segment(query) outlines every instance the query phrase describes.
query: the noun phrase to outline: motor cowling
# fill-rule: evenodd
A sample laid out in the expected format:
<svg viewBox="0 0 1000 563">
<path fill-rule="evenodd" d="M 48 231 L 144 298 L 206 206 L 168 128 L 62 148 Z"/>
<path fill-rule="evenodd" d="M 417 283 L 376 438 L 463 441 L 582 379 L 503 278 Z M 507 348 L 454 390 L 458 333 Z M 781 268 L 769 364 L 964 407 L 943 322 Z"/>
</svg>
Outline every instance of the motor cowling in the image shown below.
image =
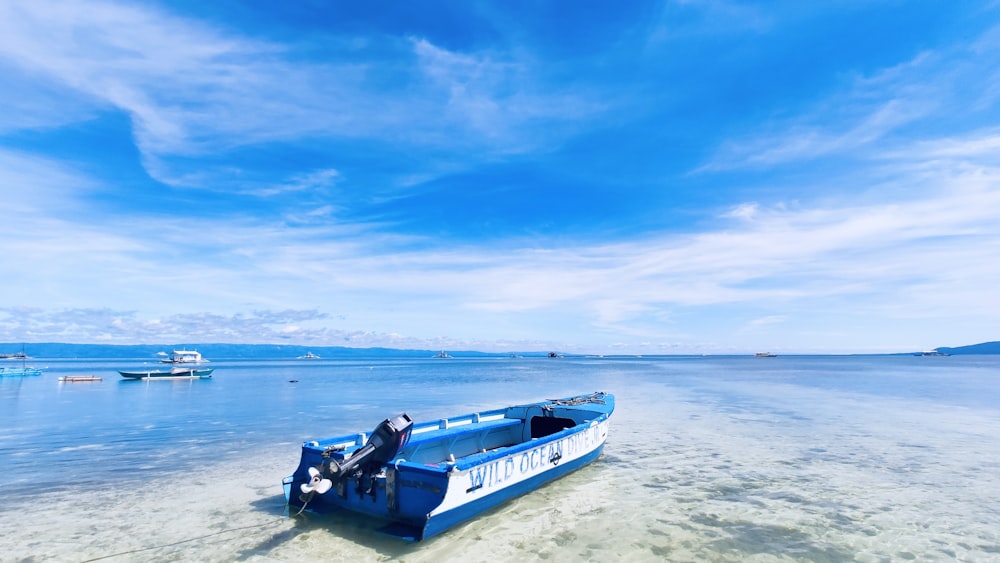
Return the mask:
<svg viewBox="0 0 1000 563">
<path fill-rule="evenodd" d="M 396 456 L 409 440 L 414 422 L 405 412 L 394 417 L 388 418 L 379 424 L 372 432 L 365 445 L 343 462 L 330 461 L 328 467 L 328 474 L 330 479 L 335 482 L 346 479 L 358 469 L 367 466 L 382 465 Z"/>
</svg>

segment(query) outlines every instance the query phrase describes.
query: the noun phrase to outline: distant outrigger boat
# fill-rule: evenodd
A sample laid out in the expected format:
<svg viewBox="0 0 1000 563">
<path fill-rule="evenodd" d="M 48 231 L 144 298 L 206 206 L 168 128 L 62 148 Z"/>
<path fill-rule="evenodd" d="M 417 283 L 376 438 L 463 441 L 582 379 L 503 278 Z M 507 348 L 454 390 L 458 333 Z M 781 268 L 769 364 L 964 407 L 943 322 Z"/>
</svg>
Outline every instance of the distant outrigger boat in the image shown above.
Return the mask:
<svg viewBox="0 0 1000 563">
<path fill-rule="evenodd" d="M 37 376 L 41 375 L 42 371 L 40 368 L 26 367 L 0 367 L 0 377 L 30 376 Z"/>
<path fill-rule="evenodd" d="M 158 370 L 136 371 L 118 371 L 123 378 L 136 380 L 147 379 L 209 379 L 215 368 L 200 369 L 194 368 L 174 368 L 167 371 Z"/>
<path fill-rule="evenodd" d="M 363 433 L 307 442 L 302 447 L 300 462 L 294 473 L 283 480 L 284 493 L 290 508 L 324 513 L 344 509 L 388 521 L 381 531 L 413 542 L 429 538 L 500 504 L 538 488 L 548 482 L 589 464 L 600 456 L 608 436 L 609 420 L 615 408 L 614 395 L 600 392 L 415 423 L 405 413 L 383 421 L 368 437 Z"/>
<path fill-rule="evenodd" d="M 4 355 L 3 359 L 21 359 L 22 367 L 0 367 L 0 377 L 37 376 L 41 376 L 42 369 L 26 366 L 26 360 L 30 358 L 26 354 L 22 349 L 21 353 L 9 354 Z"/>
<path fill-rule="evenodd" d="M 198 363 L 207 362 L 198 351 L 178 350 L 174 350 L 168 357 L 160 360 L 161 362 L 166 363 L 180 364 L 189 363 Z"/>
</svg>

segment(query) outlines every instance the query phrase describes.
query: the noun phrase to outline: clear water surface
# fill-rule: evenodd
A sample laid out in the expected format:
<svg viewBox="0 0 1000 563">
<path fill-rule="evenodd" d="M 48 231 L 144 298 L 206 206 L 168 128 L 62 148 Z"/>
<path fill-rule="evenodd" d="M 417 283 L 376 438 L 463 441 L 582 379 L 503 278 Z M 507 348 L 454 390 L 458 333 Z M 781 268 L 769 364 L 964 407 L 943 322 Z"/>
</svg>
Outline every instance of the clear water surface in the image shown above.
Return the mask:
<svg viewBox="0 0 1000 563">
<path fill-rule="evenodd" d="M 307 559 L 355 561 L 581 561 L 1000 561 L 1000 356 L 915 357 L 911 356 L 783 357 L 716 357 L 213 361 L 213 380 L 124 381 L 115 370 L 135 368 L 143 362 L 35 360 L 48 368 L 41 377 L 0 378 L 0 529 L 0 561 L 295 561 Z M 598 390 L 616 394 L 617 406 L 604 455 L 596 463 L 424 543 L 409 544 L 376 533 L 371 523 L 349 515 L 288 517 L 279 481 L 296 467 L 301 441 L 370 429 L 385 417 L 404 411 L 419 420 Z M 99 375 L 101 383 L 59 383 L 60 375 Z"/>
</svg>

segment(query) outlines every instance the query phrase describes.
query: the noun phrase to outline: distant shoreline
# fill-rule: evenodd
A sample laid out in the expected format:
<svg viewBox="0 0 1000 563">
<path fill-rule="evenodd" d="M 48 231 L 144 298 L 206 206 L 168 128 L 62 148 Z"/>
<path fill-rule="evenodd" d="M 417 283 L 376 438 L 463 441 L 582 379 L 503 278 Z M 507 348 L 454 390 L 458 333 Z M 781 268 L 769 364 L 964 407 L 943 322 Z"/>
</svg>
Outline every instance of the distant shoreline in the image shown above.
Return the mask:
<svg viewBox="0 0 1000 563">
<path fill-rule="evenodd" d="M 317 354 L 324 359 L 381 358 L 429 358 L 440 357 L 441 349 L 398 349 L 378 347 L 358 348 L 339 346 L 294 345 L 288 344 L 223 344 L 217 343 L 195 344 L 146 344 L 130 345 L 108 344 L 42 343 L 0 343 L 0 353 L 19 352 L 24 348 L 30 358 L 75 359 L 116 359 L 157 358 L 176 349 L 193 349 L 210 359 L 294 359 L 309 353 Z M 697 354 L 599 354 L 559 352 L 554 356 L 551 350 L 488 352 L 472 350 L 448 350 L 448 356 L 455 358 L 589 358 L 602 359 L 652 357 L 753 357 L 755 353 Z M 967 346 L 934 348 L 944 355 L 1000 355 L 1000 342 L 987 342 Z M 820 357 L 879 356 L 900 356 L 917 354 L 920 350 L 886 353 L 805 354 L 777 352 L 776 356 Z M 0 361 L 12 361 L 11 357 Z"/>
</svg>

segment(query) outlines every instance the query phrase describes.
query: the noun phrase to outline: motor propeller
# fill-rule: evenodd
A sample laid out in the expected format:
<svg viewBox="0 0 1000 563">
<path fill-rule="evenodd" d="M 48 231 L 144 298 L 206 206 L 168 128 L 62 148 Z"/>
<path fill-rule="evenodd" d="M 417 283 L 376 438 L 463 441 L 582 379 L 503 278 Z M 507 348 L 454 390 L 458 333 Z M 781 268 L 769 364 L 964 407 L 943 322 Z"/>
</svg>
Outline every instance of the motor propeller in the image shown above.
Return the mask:
<svg viewBox="0 0 1000 563">
<path fill-rule="evenodd" d="M 324 494 L 332 488 L 333 482 L 329 479 L 323 477 L 321 472 L 316 467 L 309 467 L 308 472 L 311 480 L 307 483 L 303 483 L 300 487 L 303 493 L 310 495 L 314 493 L 319 494 Z"/>
</svg>

